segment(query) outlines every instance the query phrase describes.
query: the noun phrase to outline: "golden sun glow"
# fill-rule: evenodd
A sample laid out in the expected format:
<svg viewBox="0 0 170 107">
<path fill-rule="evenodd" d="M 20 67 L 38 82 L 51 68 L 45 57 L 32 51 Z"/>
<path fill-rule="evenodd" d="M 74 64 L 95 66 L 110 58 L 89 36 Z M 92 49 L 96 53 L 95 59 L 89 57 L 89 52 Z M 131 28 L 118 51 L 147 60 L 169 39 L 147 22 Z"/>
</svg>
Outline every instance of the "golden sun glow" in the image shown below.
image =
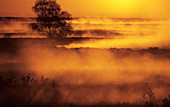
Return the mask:
<svg viewBox="0 0 170 107">
<path fill-rule="evenodd" d="M 134 13 L 134 12 L 136 9 L 138 4 L 138 0 L 107 0 L 106 2 L 106 6 L 105 7 L 109 6 L 111 10 L 109 11 L 114 12 L 116 12 L 118 14 L 123 14 L 124 15 Z"/>
<path fill-rule="evenodd" d="M 113 6 L 121 11 L 126 10 L 125 11 L 130 9 L 130 10 L 134 8 L 137 3 L 137 0 L 108 0 L 107 2 L 110 4 L 114 5 Z M 123 10 L 121 10 L 121 9 L 122 9 Z"/>
<path fill-rule="evenodd" d="M 103 16 L 122 17 L 159 17 L 169 17 L 169 5 L 170 1 L 168 0 L 56 0 L 62 7 L 65 10 L 72 14 L 72 16 Z M 26 16 L 31 17 L 29 16 L 34 16 L 34 13 L 33 13 L 31 8 L 34 3 L 35 0 L 15 0 L 15 2 L 11 0 L 1 0 L 0 3 L 0 15 L 3 16 Z"/>
<path fill-rule="evenodd" d="M 168 0 L 80 0 L 59 0 L 58 1 L 63 7 L 65 9 L 72 13 L 73 15 L 78 16 L 103 16 L 122 17 L 160 17 L 167 17 L 169 8 L 169 5 L 168 5 L 170 1 Z M 71 6 L 70 4 L 71 2 Z"/>
</svg>

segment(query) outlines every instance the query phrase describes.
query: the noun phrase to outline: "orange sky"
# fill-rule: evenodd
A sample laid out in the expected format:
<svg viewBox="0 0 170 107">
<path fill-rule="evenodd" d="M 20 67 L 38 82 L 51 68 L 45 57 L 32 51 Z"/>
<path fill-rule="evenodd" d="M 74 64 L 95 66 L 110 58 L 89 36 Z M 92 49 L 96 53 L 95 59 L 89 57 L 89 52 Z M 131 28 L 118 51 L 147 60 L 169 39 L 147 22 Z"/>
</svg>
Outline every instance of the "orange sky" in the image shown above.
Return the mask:
<svg viewBox="0 0 170 107">
<path fill-rule="evenodd" d="M 57 2 L 61 5 L 63 9 L 68 11 L 69 12 L 74 16 L 103 16 L 122 17 L 168 17 L 166 16 L 170 13 L 168 11 L 170 7 L 170 0 L 57 0 Z M 0 16 L 32 16 L 34 15 L 31 9 L 31 7 L 34 3 L 35 0 L 0 0 Z"/>
</svg>

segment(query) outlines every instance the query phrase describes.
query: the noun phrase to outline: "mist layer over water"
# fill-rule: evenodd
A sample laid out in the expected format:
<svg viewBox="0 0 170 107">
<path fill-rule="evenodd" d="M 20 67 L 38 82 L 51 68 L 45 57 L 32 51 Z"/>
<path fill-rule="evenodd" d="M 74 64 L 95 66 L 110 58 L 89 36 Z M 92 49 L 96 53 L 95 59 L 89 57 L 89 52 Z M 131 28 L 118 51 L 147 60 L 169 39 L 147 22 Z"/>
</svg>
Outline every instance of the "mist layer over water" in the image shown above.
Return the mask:
<svg viewBox="0 0 170 107">
<path fill-rule="evenodd" d="M 92 39 L 88 41 L 84 41 L 77 43 L 73 43 L 69 45 L 59 46 L 56 47 L 78 48 L 81 47 L 87 48 L 85 47 L 94 48 L 143 48 L 154 47 L 169 48 L 169 43 L 168 41 L 170 37 L 169 34 L 169 22 L 168 20 L 158 19 L 136 18 L 120 18 L 98 17 L 85 17 L 79 18 L 79 17 L 72 20 L 71 19 L 72 26 L 73 24 L 74 33 L 67 38 L 87 38 Z M 37 33 L 39 32 L 34 32 L 29 29 L 29 23 L 31 23 L 35 21 L 35 19 L 31 18 L 1 18 L 0 22 L 1 26 L 0 31 L 0 37 L 3 38 L 47 38 L 44 36 Z"/>
<path fill-rule="evenodd" d="M 96 17 L 86 17 L 82 18 L 75 18 L 71 21 L 75 32 L 72 36 L 75 37 L 94 37 L 110 38 L 114 38 L 114 36 L 121 36 L 134 35 L 138 36 L 149 35 L 154 35 L 158 33 L 159 26 L 162 25 L 165 20 L 151 19 L 147 19 L 141 18 L 143 19 L 137 18 L 116 18 L 102 17 L 104 18 Z M 32 37 L 37 35 L 36 33 L 31 31 L 28 24 L 35 21 L 35 19 L 31 18 L 1 18 L 0 22 L 1 26 L 0 32 L 2 37 L 6 35 L 4 34 L 11 33 L 11 37 L 13 38 L 18 36 L 19 37 Z M 13 34 L 18 34 L 17 36 Z M 23 35 L 18 35 L 20 34 L 25 34 Z M 31 36 L 30 35 L 31 33 L 33 35 Z M 27 36 L 23 36 L 26 35 L 27 33 Z"/>
</svg>

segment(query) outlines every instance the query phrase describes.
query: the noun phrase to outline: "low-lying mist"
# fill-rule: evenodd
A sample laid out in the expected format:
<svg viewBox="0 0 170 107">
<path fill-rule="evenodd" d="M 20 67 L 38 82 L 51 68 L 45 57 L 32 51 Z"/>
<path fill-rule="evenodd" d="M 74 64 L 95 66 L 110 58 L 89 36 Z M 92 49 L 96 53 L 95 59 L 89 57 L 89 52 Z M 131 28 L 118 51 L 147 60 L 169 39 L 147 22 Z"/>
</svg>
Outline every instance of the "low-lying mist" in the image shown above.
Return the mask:
<svg viewBox="0 0 170 107">
<path fill-rule="evenodd" d="M 62 95 L 61 99 L 65 102 L 70 102 L 84 104 L 90 103 L 107 102 L 113 103 L 116 102 L 138 102 L 143 101 L 144 86 L 146 82 L 154 89 L 155 95 L 158 100 L 165 97 L 169 94 L 170 84 L 170 80 L 168 79 L 170 76 L 170 66 L 170 52 L 168 49 L 164 49 L 154 48 L 137 50 L 127 49 L 118 49 L 114 48 L 108 49 L 86 48 L 74 48 L 70 49 L 64 48 L 57 48 L 46 43 L 42 44 L 36 43 L 32 43 L 29 41 L 19 45 L 15 53 L 1 53 L 1 58 L 0 62 L 1 66 L 0 70 L 3 71 L 1 74 L 9 72 L 13 72 L 17 71 L 25 75 L 29 73 L 33 74 L 39 79 L 42 75 L 48 78 L 57 82 Z"/>
<path fill-rule="evenodd" d="M 170 79 L 169 81 L 170 73 L 170 66 L 169 33 L 169 22 L 161 22 L 160 26 L 158 22 L 154 23 L 140 21 L 140 22 L 131 22 L 125 21 L 122 25 L 121 23 L 117 25 L 108 23 L 108 25 L 100 24 L 94 24 L 87 21 L 82 28 L 77 25 L 77 29 L 75 29 L 75 34 L 63 41 L 57 40 L 52 40 L 51 42 L 47 39 L 1 39 L 0 46 L 0 84 L 1 82 L 1 77 L 7 79 L 9 78 L 10 73 L 14 73 L 17 75 L 22 75 L 17 78 L 19 78 L 30 73 L 34 78 L 41 80 L 42 76 L 57 84 L 55 88 L 48 85 L 40 89 L 42 83 L 39 81 L 38 88 L 34 88 L 28 91 L 27 98 L 32 102 L 38 101 L 45 102 L 49 102 L 46 104 L 51 104 L 51 98 L 54 99 L 54 103 L 59 99 L 55 95 L 56 88 L 61 93 L 60 100 L 67 103 L 85 104 L 98 103 L 102 102 L 107 103 L 125 102 L 132 103 L 138 103 L 145 102 L 146 98 L 142 97 L 145 92 L 145 83 L 147 82 L 154 92 L 157 102 L 168 96 L 170 93 Z M 19 29 L 17 34 L 9 24 L 12 32 L 5 30 L 10 28 L 4 26 L 3 34 L 13 35 L 13 31 L 16 35 L 22 36 Z M 16 93 L 18 95 L 22 95 L 26 91 L 19 92 L 24 89 L 20 88 L 16 91 L 12 91 L 11 90 L 5 89 L 5 93 Z M 95 37 L 100 39 L 83 39 L 83 37 Z M 20 29 L 22 26 L 15 24 L 16 28 Z M 3 95 L 8 99 L 8 94 Z M 35 36 L 32 32 L 30 36 Z M 4 97 L 1 95 L 0 99 Z M 78 39 L 75 37 L 81 37 Z"/>
</svg>

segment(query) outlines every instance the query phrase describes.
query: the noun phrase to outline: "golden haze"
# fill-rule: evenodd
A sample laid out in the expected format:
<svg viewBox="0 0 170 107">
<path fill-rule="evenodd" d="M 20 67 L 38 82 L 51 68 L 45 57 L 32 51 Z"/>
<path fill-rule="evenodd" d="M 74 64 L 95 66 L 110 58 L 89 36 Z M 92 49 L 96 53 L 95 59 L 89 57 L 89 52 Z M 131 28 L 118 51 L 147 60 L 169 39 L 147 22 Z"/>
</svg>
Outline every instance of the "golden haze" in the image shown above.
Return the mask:
<svg viewBox="0 0 170 107">
<path fill-rule="evenodd" d="M 169 5 L 168 5 L 170 2 L 169 0 L 57 0 L 57 1 L 63 8 L 63 9 L 68 11 L 74 16 L 102 16 L 121 17 L 162 17 L 167 17 L 169 12 Z M 0 3 L 0 16 L 23 16 L 27 17 L 34 16 L 36 15 L 32 12 L 31 8 L 33 5 L 35 0 L 1 0 Z"/>
</svg>

